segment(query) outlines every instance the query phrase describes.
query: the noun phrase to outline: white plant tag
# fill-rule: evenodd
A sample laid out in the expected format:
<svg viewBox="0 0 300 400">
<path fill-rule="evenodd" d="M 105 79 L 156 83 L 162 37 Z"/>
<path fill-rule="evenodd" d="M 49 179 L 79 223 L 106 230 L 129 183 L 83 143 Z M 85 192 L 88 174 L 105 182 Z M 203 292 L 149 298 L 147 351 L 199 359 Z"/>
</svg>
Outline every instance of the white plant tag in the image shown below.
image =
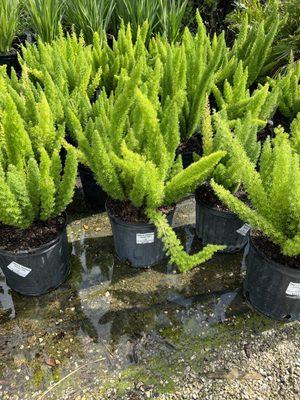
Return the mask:
<svg viewBox="0 0 300 400">
<path fill-rule="evenodd" d="M 136 237 L 136 243 L 139 244 L 145 244 L 154 243 L 154 237 L 155 239 L 154 232 L 150 232 L 152 233 L 137 234 Z"/>
<path fill-rule="evenodd" d="M 24 278 L 31 272 L 31 269 L 17 263 L 13 261 L 6 267 L 18 275 Z"/>
<path fill-rule="evenodd" d="M 236 231 L 236 232 L 243 236 L 246 236 L 249 231 L 250 231 L 251 227 L 249 224 L 245 224 L 240 228 Z"/>
<path fill-rule="evenodd" d="M 290 283 L 286 291 L 286 294 L 289 295 L 293 296 L 298 297 L 300 298 L 300 283 L 296 283 L 290 282 Z"/>
</svg>

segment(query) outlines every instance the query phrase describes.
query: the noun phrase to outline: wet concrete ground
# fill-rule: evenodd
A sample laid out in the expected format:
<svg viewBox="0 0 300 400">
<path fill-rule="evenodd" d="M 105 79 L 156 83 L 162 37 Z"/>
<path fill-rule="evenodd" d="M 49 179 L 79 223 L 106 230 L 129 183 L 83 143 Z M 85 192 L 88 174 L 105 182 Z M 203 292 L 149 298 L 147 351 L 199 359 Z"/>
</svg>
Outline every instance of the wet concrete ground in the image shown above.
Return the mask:
<svg viewBox="0 0 300 400">
<path fill-rule="evenodd" d="M 115 258 L 110 226 L 105 213 L 91 214 L 77 198 L 70 210 L 69 234 L 72 268 L 70 277 L 58 290 L 39 298 L 27 298 L 10 292 L 5 283 L 4 278 L 0 276 L 0 400 L 85 399 L 229 399 L 299 399 L 300 355 L 299 323 L 283 324 L 271 321 L 252 312 L 245 303 L 241 294 L 241 255 L 216 255 L 214 259 L 186 274 L 180 275 L 173 266 L 166 264 L 150 269 L 135 269 Z M 200 246 L 194 236 L 194 200 L 189 198 L 177 207 L 174 223 L 189 252 Z"/>
</svg>

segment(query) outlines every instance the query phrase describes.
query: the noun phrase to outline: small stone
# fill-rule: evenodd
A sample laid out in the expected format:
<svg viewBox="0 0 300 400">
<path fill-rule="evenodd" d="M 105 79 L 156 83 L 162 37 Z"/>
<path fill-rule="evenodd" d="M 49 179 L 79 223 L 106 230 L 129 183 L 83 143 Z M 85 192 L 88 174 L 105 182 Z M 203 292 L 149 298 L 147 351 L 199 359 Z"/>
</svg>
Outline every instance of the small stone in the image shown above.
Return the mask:
<svg viewBox="0 0 300 400">
<path fill-rule="evenodd" d="M 19 367 L 24 364 L 26 363 L 26 359 L 24 355 L 22 354 L 18 354 L 13 357 L 14 363 L 17 367 Z"/>
<path fill-rule="evenodd" d="M 53 357 L 49 357 L 47 358 L 46 358 L 45 362 L 48 366 L 53 367 L 57 366 L 56 365 L 56 361 Z"/>
<path fill-rule="evenodd" d="M 236 368 L 232 368 L 232 370 L 230 370 L 227 374 L 226 373 L 224 377 L 227 379 L 238 379 L 240 376 L 240 371 Z"/>
</svg>

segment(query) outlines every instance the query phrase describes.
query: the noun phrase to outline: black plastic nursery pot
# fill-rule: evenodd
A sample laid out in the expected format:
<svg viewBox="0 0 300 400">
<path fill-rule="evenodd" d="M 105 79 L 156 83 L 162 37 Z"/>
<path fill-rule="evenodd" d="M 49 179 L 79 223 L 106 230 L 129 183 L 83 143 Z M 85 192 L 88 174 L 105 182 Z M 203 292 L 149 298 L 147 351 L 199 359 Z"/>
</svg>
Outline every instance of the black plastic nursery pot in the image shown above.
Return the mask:
<svg viewBox="0 0 300 400">
<path fill-rule="evenodd" d="M 66 279 L 70 270 L 70 265 L 68 243 L 65 223 L 63 229 L 57 237 L 46 244 L 34 249 L 27 251 L 12 252 L 8 251 L 0 250 L 0 266 L 6 278 L 7 285 L 14 291 L 27 296 L 39 296 L 47 293 L 59 287 Z"/>
<path fill-rule="evenodd" d="M 237 215 L 228 211 L 220 211 L 209 206 L 203 202 L 196 196 L 196 233 L 199 239 L 201 239 L 204 245 L 209 244 L 224 245 L 228 247 L 223 252 L 239 252 L 244 248 L 248 241 L 250 227 L 239 219 Z"/>
<path fill-rule="evenodd" d="M 0 66 L 6 65 L 7 67 L 7 72 L 10 76 L 12 68 L 14 68 L 18 74 L 20 71 L 20 65 L 18 59 L 18 54 L 16 50 L 12 50 L 11 52 L 5 54 L 1 53 L 0 54 Z"/>
<path fill-rule="evenodd" d="M 260 313 L 273 319 L 287 321 L 291 321 L 300 320 L 300 270 L 288 267 L 269 259 L 261 250 L 257 248 L 250 237 L 247 253 L 245 258 L 247 270 L 246 271 L 246 276 L 243 287 L 243 292 L 246 299 L 253 308 Z"/>
<path fill-rule="evenodd" d="M 182 161 L 183 169 L 185 169 L 189 167 L 194 161 L 194 157 L 193 152 L 184 152 L 186 153 L 182 153 Z"/>
<path fill-rule="evenodd" d="M 86 203 L 93 209 L 101 211 L 104 211 L 107 198 L 107 194 L 97 183 L 95 179 L 91 170 L 81 164 L 80 163 L 78 169 L 82 185 L 82 187 Z"/>
<path fill-rule="evenodd" d="M 166 259 L 166 257 L 162 241 L 157 236 L 157 232 L 156 228 L 153 224 L 145 223 L 132 223 L 126 222 L 112 215 L 107 206 L 107 211 L 109 216 L 112 228 L 114 240 L 115 250 L 118 257 L 121 261 L 129 262 L 133 267 L 142 268 L 150 267 L 158 264 Z M 169 223 L 171 226 L 173 220 L 174 212 L 171 212 L 167 217 Z"/>
</svg>

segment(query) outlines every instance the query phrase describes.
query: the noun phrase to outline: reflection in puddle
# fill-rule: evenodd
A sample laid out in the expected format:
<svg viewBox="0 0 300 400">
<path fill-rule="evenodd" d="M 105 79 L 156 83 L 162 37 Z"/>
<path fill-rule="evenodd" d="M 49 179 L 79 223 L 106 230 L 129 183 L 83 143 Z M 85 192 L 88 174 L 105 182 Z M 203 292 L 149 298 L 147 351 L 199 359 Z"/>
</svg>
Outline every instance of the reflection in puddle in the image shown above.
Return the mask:
<svg viewBox="0 0 300 400">
<path fill-rule="evenodd" d="M 215 321 L 225 322 L 227 309 L 232 302 L 235 298 L 237 296 L 238 290 L 237 290 L 233 292 L 226 293 L 220 296 L 220 298 L 216 305 L 214 309 L 214 317 Z"/>
<path fill-rule="evenodd" d="M 191 253 L 193 242 L 194 244 L 195 236 L 195 228 L 190 225 L 188 225 L 184 227 L 185 239 L 185 250 L 187 253 Z"/>
<path fill-rule="evenodd" d="M 12 297 L 10 293 L 10 290 L 6 283 L 5 278 L 0 268 L 0 319 L 2 312 L 6 317 L 11 318 L 15 318 L 15 310 L 13 301 Z M 0 321 L 1 323 L 1 318 Z"/>
<path fill-rule="evenodd" d="M 89 380 L 94 379 L 95 368 L 113 374 L 130 364 L 138 363 L 137 348 L 141 340 L 147 334 L 169 343 L 167 338 L 163 338 L 161 332 L 170 329 L 180 329 L 184 332 L 197 335 L 206 333 L 211 327 L 224 322 L 233 303 L 235 308 L 234 313 L 243 312 L 243 302 L 239 294 L 241 257 L 237 255 L 219 255 L 207 264 L 187 274 L 175 274 L 175 266 L 163 265 L 147 270 L 135 269 L 119 261 L 114 255 L 112 237 L 88 238 L 84 231 L 78 240 L 72 243 L 71 248 L 72 272 L 67 282 L 56 291 L 37 299 L 25 298 L 19 295 L 11 294 L 0 275 L 0 308 L 8 312 L 13 321 L 0 324 L 0 350 L 6 351 L 0 366 L 0 380 L 20 375 L 35 383 L 28 386 L 29 394 L 37 388 L 46 388 L 78 365 L 86 362 L 92 370 Z M 188 226 L 179 230 L 179 236 L 184 241 L 187 252 L 196 251 L 197 243 L 194 239 L 194 227 Z M 14 387 L 10 387 L 11 393 L 17 393 L 22 387 L 22 380 L 15 379 Z M 17 353 L 19 360 L 24 358 L 25 351 L 34 354 L 19 365 L 14 362 Z M 99 359 L 103 359 L 102 369 L 91 364 Z M 80 381 L 73 380 L 72 386 L 80 385 Z"/>
<path fill-rule="evenodd" d="M 134 269 L 116 259 L 113 253 L 113 242 L 111 237 L 95 238 L 86 238 L 84 232 L 80 239 L 72 244 L 72 273 L 69 281 L 54 293 L 44 296 L 40 299 L 26 299 L 25 303 L 35 308 L 35 314 L 42 316 L 47 297 L 55 297 L 59 300 L 69 285 L 74 289 L 73 297 L 77 298 L 80 305 L 80 313 L 84 315 L 84 324 L 80 326 L 79 332 L 86 332 L 95 340 L 99 339 L 116 342 L 124 335 L 134 336 L 141 334 L 144 330 L 159 329 L 165 324 L 167 311 L 172 317 L 172 324 L 180 324 L 178 317 L 178 307 L 187 310 L 201 302 L 205 303 L 210 298 L 217 302 L 208 312 L 214 316 L 209 323 L 225 321 L 227 308 L 235 298 L 238 291 L 234 285 L 229 292 L 226 287 L 214 288 L 223 283 L 220 279 L 220 272 L 217 264 L 208 265 L 206 269 L 194 273 L 189 283 L 191 292 L 187 296 L 184 292 L 189 288 L 181 283 L 185 277 L 174 273 L 174 266 L 167 265 L 150 272 Z M 13 301 L 5 282 L 1 282 L 2 288 L 0 295 L 2 310 L 10 310 L 10 316 L 15 317 L 15 311 Z M 187 226 L 181 230 L 180 234 L 186 245 L 186 251 L 192 251 L 194 243 L 194 227 Z M 228 275 L 228 269 L 233 270 L 236 276 L 239 267 L 240 257 L 226 256 L 236 263 L 224 266 L 223 275 Z M 207 319 L 203 313 L 198 310 L 197 320 Z M 200 274 L 202 280 L 202 284 L 197 283 L 197 279 Z M 136 290 L 135 284 L 141 285 L 141 291 Z M 17 296 L 15 301 L 20 302 L 23 297 Z M 197 287 L 201 288 L 201 294 L 197 293 Z M 175 290 L 178 285 L 180 290 Z M 235 278 L 231 284 L 235 284 Z"/>
</svg>

